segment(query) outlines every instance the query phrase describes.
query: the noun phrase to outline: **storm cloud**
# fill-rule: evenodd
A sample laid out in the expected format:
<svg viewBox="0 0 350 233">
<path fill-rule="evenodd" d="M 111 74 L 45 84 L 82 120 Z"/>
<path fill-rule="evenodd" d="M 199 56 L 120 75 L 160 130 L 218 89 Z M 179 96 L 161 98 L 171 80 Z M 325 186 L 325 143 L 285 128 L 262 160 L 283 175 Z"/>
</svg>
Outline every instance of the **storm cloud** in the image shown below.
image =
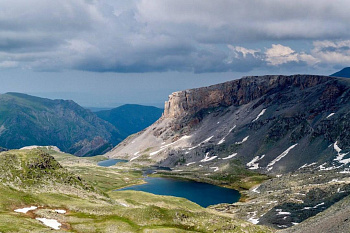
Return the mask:
<svg viewBox="0 0 350 233">
<path fill-rule="evenodd" d="M 255 69 L 297 65 L 309 67 L 347 65 L 350 61 L 350 2 L 346 0 L 307 0 L 284 1 L 270 0 L 219 0 L 215 1 L 197 0 L 133 0 L 129 1 L 115 0 L 20 0 L 16 1 L 1 1 L 0 6 L 0 69 L 12 69 L 17 68 L 44 71 L 81 70 L 100 72 L 117 72 L 124 73 L 181 71 L 198 73 L 231 71 L 238 72 L 245 72 Z M 297 43 L 308 44 L 300 49 Z"/>
</svg>

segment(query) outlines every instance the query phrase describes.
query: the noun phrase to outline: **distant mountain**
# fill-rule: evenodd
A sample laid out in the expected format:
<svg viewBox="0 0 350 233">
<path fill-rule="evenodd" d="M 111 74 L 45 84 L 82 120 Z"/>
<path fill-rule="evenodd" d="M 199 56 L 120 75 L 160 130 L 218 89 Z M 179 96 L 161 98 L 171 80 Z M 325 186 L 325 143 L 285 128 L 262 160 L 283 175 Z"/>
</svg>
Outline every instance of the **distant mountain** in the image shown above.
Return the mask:
<svg viewBox="0 0 350 233">
<path fill-rule="evenodd" d="M 347 67 L 343 69 L 329 76 L 337 77 L 341 77 L 350 78 L 350 67 Z"/>
<path fill-rule="evenodd" d="M 132 104 L 128 104 L 113 109 L 95 112 L 96 115 L 102 119 L 109 122 L 116 127 L 119 131 L 120 135 L 124 138 L 130 135 L 140 131 L 146 128 L 152 124 L 160 118 L 162 114 L 163 110 L 159 108 L 151 106 L 147 106 Z"/>
<path fill-rule="evenodd" d="M 53 145 L 58 147 L 63 151 L 71 153 L 80 156 L 89 156 L 103 153 L 109 150 L 112 146 L 120 142 L 121 137 L 117 129 L 111 124 L 100 119 L 90 111 L 83 108 L 71 100 L 53 100 L 41 98 L 19 93 L 7 93 L 0 95 L 0 147 L 11 149 L 15 149 L 32 145 Z"/>
<path fill-rule="evenodd" d="M 112 107 L 108 108 L 109 107 L 101 107 L 103 108 L 97 107 L 89 107 L 83 106 L 84 108 L 89 110 L 93 112 L 104 111 L 114 109 Z"/>
</svg>

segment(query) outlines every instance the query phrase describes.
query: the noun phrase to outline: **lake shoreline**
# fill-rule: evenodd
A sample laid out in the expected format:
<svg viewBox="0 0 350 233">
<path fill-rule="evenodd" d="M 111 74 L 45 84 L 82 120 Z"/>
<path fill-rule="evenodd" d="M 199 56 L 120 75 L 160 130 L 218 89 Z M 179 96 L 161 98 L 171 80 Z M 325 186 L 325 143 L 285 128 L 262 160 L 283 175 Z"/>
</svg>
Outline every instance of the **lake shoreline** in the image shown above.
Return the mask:
<svg viewBox="0 0 350 233">
<path fill-rule="evenodd" d="M 180 179 L 172 177 L 155 177 L 147 176 L 144 180 L 147 184 L 135 185 L 128 187 L 121 188 L 114 191 L 123 191 L 128 190 L 141 191 L 151 193 L 157 195 L 173 196 L 176 197 L 184 198 L 201 206 L 204 208 L 211 206 L 220 204 L 225 203 L 231 204 L 235 203 L 239 201 L 241 195 L 238 190 L 226 188 L 211 184 L 207 183 L 190 180 Z"/>
</svg>

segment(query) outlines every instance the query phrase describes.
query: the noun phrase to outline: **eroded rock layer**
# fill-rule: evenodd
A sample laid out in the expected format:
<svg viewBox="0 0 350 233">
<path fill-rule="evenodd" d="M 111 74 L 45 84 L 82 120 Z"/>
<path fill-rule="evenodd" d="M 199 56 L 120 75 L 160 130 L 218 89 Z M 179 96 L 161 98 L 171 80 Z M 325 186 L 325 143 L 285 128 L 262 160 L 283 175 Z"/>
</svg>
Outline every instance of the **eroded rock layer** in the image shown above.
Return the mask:
<svg viewBox="0 0 350 233">
<path fill-rule="evenodd" d="M 350 139 L 349 102 L 350 104 L 349 80 L 325 76 L 305 75 L 281 76 L 254 76 L 207 87 L 188 90 L 173 93 L 165 104 L 164 114 L 157 122 L 144 131 L 130 137 L 109 153 L 109 157 L 119 157 L 146 163 L 157 163 L 163 166 L 198 169 L 206 169 L 211 172 L 225 172 L 232 161 L 237 161 L 249 169 L 265 173 L 283 173 L 293 171 L 311 164 L 319 169 L 347 169 L 350 162 L 347 152 L 350 148 Z"/>
</svg>

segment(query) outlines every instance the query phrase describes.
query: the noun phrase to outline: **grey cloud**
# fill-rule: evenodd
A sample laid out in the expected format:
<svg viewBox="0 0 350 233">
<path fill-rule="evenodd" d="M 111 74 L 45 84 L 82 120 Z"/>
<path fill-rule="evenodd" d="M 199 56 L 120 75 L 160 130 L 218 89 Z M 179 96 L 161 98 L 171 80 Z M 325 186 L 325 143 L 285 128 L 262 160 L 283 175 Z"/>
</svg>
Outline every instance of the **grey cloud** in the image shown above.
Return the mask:
<svg viewBox="0 0 350 233">
<path fill-rule="evenodd" d="M 264 0 L 223 0 L 211 1 L 195 0 L 191 1 L 185 0 L 67 0 L 63 1 L 45 0 L 19 0 L 0 2 L 0 63 L 2 68 L 18 66 L 41 71 L 71 69 L 101 72 L 119 72 L 123 73 L 138 72 L 188 71 L 198 73 L 231 71 L 244 72 L 271 66 L 263 48 L 252 48 L 261 50 L 252 53 L 229 49 L 226 45 L 246 44 L 250 42 L 259 43 L 265 41 L 333 40 L 339 38 L 343 40 L 350 37 L 350 16 L 348 12 L 350 5 L 347 0 L 328 1 L 324 0 L 294 1 Z M 342 47 L 322 47 L 323 51 L 314 48 L 313 52 L 309 54 L 295 52 L 293 60 L 284 58 L 286 62 L 275 62 L 276 65 L 286 66 L 295 62 L 300 65 L 310 64 L 310 60 L 317 59 L 322 53 L 345 51 L 347 44 Z"/>
</svg>

